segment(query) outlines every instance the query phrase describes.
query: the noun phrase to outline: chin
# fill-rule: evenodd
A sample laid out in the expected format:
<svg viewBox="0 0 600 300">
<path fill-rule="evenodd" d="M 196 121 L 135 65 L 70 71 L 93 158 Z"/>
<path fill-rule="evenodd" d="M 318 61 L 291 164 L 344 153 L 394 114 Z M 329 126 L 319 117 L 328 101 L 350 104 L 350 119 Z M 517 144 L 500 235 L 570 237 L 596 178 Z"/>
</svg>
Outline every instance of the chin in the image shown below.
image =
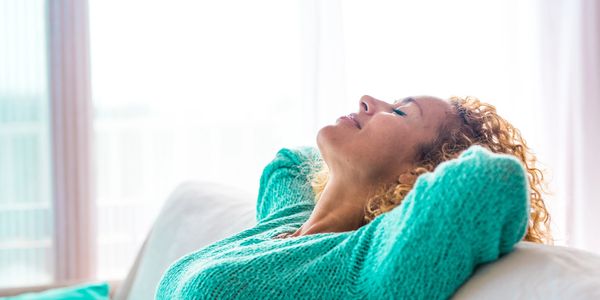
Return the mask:
<svg viewBox="0 0 600 300">
<path fill-rule="evenodd" d="M 343 152 L 344 144 L 350 141 L 347 132 L 341 128 L 335 125 L 327 125 L 320 129 L 317 134 L 316 141 L 319 151 L 323 154 L 329 152 L 338 153 Z"/>
<path fill-rule="evenodd" d="M 328 127 L 331 127 L 331 125 L 327 125 L 319 130 L 317 133 L 316 140 L 317 145 L 321 153 L 327 143 L 328 136 L 332 135 L 330 134 L 332 133 L 328 132 L 332 130 Z"/>
</svg>

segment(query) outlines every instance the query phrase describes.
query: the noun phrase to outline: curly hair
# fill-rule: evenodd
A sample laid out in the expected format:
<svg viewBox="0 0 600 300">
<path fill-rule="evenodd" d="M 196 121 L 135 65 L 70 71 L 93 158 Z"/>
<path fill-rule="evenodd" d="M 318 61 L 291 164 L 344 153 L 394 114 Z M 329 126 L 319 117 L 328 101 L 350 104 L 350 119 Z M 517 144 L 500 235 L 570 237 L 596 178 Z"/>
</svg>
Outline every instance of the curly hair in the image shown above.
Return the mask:
<svg viewBox="0 0 600 300">
<path fill-rule="evenodd" d="M 503 118 L 498 115 L 495 106 L 482 102 L 475 97 L 468 97 L 452 97 L 448 100 L 452 108 L 450 115 L 455 117 L 446 118 L 437 130 L 438 134 L 432 142 L 416 146 L 415 167 L 399 175 L 397 181 L 391 184 L 382 184 L 368 200 L 365 209 L 365 216 L 363 224 L 367 224 L 380 214 L 390 211 L 401 203 L 406 196 L 412 189 L 418 177 L 422 174 L 432 171 L 442 162 L 456 158 L 465 150 L 471 146 L 477 144 L 495 153 L 501 153 L 513 155 L 520 160 L 526 169 L 530 192 L 530 216 L 526 234 L 523 240 L 537 243 L 554 244 L 550 228 L 550 217 L 542 196 L 542 192 L 546 193 L 546 189 L 543 185 L 543 173 L 535 165 L 537 159 L 528 147 L 519 130 Z M 309 175 L 309 182 L 315 195 L 315 202 L 319 199 L 329 178 L 329 169 L 325 163 L 317 164 L 311 163 L 311 171 Z"/>
</svg>

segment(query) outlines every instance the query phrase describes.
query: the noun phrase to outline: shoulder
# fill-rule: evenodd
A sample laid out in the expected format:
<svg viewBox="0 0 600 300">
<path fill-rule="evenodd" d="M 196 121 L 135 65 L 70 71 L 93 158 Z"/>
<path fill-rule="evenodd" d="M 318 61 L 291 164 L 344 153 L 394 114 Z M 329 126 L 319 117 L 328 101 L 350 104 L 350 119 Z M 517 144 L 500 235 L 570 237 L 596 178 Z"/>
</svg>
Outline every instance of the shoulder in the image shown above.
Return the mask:
<svg viewBox="0 0 600 300">
<path fill-rule="evenodd" d="M 292 168 L 303 172 L 309 171 L 312 166 L 318 165 L 322 162 L 320 153 L 316 147 L 303 145 L 302 146 L 286 147 L 280 148 L 277 152 L 274 159 L 266 166 L 265 171 L 272 171 L 281 168 Z"/>
<path fill-rule="evenodd" d="M 296 164 L 301 163 L 307 160 L 314 160 L 320 158 L 320 154 L 317 148 L 312 146 L 308 146 L 304 145 L 305 146 L 286 147 L 280 148 L 276 154 L 276 158 L 290 161 L 296 163 Z"/>
</svg>

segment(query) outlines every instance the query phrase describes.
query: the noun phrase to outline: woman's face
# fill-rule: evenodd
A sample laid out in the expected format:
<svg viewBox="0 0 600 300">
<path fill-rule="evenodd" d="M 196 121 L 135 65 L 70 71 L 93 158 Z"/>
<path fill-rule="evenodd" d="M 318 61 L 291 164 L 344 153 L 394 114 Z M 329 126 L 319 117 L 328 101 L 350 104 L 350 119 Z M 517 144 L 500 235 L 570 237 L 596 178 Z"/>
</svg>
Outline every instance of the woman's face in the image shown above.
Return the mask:
<svg viewBox="0 0 600 300">
<path fill-rule="evenodd" d="M 317 137 L 317 143 L 322 156 L 331 171 L 331 175 L 343 174 L 358 180 L 366 180 L 377 182 L 393 180 L 402 172 L 411 167 L 416 154 L 416 146 L 432 141 L 437 135 L 437 131 L 442 122 L 451 115 L 451 107 L 448 101 L 429 96 L 421 96 L 409 97 L 390 103 L 365 95 L 359 101 L 359 113 L 353 114 L 357 124 L 346 118 L 339 118 L 335 124 L 326 126 L 319 130 Z"/>
</svg>

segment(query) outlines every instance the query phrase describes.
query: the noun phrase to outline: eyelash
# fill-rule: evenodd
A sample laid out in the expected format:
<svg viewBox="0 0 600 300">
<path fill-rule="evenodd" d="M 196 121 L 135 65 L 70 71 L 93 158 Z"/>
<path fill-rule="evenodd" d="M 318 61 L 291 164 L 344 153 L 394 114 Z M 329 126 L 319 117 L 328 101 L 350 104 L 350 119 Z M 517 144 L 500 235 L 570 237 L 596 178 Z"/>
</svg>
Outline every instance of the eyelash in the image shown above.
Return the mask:
<svg viewBox="0 0 600 300">
<path fill-rule="evenodd" d="M 402 111 L 397 109 L 393 109 L 393 111 L 397 113 L 401 116 L 407 116 L 405 115 L 407 114 Z"/>
</svg>

